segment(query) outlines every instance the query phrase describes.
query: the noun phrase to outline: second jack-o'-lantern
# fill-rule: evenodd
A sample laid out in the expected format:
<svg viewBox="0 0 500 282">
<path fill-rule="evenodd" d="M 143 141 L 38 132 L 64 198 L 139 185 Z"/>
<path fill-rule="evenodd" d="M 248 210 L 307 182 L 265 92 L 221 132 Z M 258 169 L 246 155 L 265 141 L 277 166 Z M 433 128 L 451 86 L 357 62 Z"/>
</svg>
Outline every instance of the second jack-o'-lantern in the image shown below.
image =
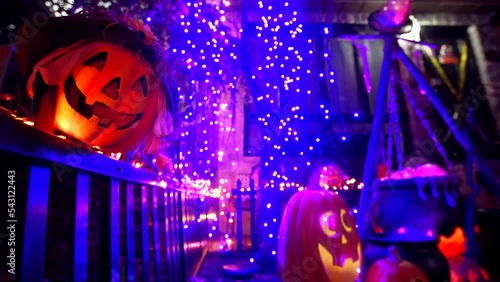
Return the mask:
<svg viewBox="0 0 500 282">
<path fill-rule="evenodd" d="M 415 265 L 405 260 L 401 259 L 397 250 L 393 245 L 389 249 L 389 253 L 388 257 L 376 261 L 368 270 L 365 281 L 370 282 L 429 282 L 427 275 Z"/>
<path fill-rule="evenodd" d="M 161 106 L 165 106 L 164 99 L 164 94 L 157 78 L 147 62 L 138 55 L 130 51 L 115 45 L 104 42 L 80 42 L 68 48 L 56 51 L 39 62 L 34 70 L 40 72 L 46 84 L 58 86 L 56 101 L 54 127 L 67 135 L 104 150 L 123 151 L 138 145 L 153 129 L 154 123 Z M 34 80 L 35 72 L 32 76 L 31 84 Z M 31 98 L 33 93 L 29 87 Z"/>
<path fill-rule="evenodd" d="M 340 196 L 332 192 L 326 191 L 307 190 L 296 193 L 289 201 L 285 209 L 280 227 L 278 241 L 278 264 L 281 277 L 283 281 L 339 281 L 346 282 L 353 281 L 357 278 L 361 255 L 360 242 L 354 220 L 350 213 L 346 204 Z"/>
<path fill-rule="evenodd" d="M 334 189 L 343 187 L 344 181 L 347 177 L 340 167 L 333 163 L 327 163 L 329 164 L 319 166 L 313 171 L 309 179 L 308 185 L 308 189 L 314 189 L 318 190 L 325 189 L 334 188 Z"/>
</svg>

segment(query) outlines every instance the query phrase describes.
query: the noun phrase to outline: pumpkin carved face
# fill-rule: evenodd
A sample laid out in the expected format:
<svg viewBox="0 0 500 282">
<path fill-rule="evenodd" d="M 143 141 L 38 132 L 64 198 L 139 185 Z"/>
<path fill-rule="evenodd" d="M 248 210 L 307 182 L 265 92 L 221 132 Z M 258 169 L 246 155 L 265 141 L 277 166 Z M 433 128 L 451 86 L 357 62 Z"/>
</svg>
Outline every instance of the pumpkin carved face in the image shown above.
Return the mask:
<svg viewBox="0 0 500 282">
<path fill-rule="evenodd" d="M 129 143 L 125 139 L 134 139 L 132 135 L 141 135 L 145 128 L 151 128 L 156 115 L 156 104 L 159 87 L 155 89 L 150 86 L 153 79 L 148 71 L 147 65 L 135 54 L 116 46 L 110 45 L 98 49 L 81 61 L 76 63 L 71 74 L 65 79 L 63 87 L 59 87 L 55 124 L 58 129 L 78 139 L 103 148 L 116 147 L 120 144 Z"/>
<path fill-rule="evenodd" d="M 360 242 L 354 220 L 348 211 L 347 205 L 339 195 L 328 191 L 306 190 L 297 193 L 291 198 L 285 209 L 280 227 L 278 243 L 278 262 L 281 276 L 284 281 L 355 281 L 360 263 Z"/>
<path fill-rule="evenodd" d="M 67 135 L 91 145 L 99 147 L 103 150 L 116 152 L 129 150 L 138 145 L 151 133 L 159 110 L 164 105 L 163 98 L 164 94 L 159 79 L 155 77 L 150 65 L 137 54 L 115 45 L 102 42 L 86 44 L 76 44 L 64 50 L 54 52 L 38 64 L 43 68 L 48 69 L 46 73 L 40 71 L 47 85 L 58 85 L 56 103 L 54 127 Z"/>
</svg>

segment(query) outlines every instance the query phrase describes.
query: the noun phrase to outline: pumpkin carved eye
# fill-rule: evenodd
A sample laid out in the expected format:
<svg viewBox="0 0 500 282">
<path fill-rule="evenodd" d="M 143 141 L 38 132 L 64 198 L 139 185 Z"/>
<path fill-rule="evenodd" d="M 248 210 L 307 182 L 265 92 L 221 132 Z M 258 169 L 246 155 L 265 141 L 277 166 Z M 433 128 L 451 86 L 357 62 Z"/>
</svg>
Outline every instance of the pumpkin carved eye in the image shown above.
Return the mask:
<svg viewBox="0 0 500 282">
<path fill-rule="evenodd" d="M 102 88 L 101 92 L 107 96 L 115 100 L 118 98 L 118 93 L 120 86 L 120 82 L 121 82 L 120 78 L 113 78 L 107 85 Z"/>
<path fill-rule="evenodd" d="M 100 52 L 93 56 L 83 63 L 83 65 L 87 66 L 91 66 L 97 68 L 100 72 L 103 69 L 106 62 L 108 53 L 106 52 Z"/>
<path fill-rule="evenodd" d="M 321 218 L 321 226 L 323 230 L 324 233 L 329 237 L 335 238 L 339 236 L 340 234 L 341 233 L 337 231 L 338 228 L 336 220 L 336 216 L 334 212 L 329 211 L 325 213 L 324 213 L 322 217 Z"/>
<path fill-rule="evenodd" d="M 350 221 L 348 217 L 346 217 L 347 211 L 343 209 L 341 209 L 340 216 L 341 222 L 344 228 L 347 232 L 351 232 L 352 228 L 351 222 Z M 347 220 L 344 219 L 347 218 Z"/>
<path fill-rule="evenodd" d="M 143 75 L 133 84 L 132 89 L 132 90 L 136 91 L 140 91 L 142 93 L 145 98 L 147 95 L 148 90 L 146 77 Z"/>
</svg>

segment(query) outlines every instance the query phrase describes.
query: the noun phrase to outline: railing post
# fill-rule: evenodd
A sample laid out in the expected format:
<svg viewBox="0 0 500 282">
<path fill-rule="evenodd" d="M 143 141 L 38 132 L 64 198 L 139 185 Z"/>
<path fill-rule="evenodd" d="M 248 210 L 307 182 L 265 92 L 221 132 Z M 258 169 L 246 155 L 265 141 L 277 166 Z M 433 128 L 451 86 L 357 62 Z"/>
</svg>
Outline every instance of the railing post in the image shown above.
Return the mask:
<svg viewBox="0 0 500 282">
<path fill-rule="evenodd" d="M 116 276 L 116 272 L 121 276 L 120 261 L 120 238 L 119 234 L 120 208 L 119 210 L 120 203 L 119 194 L 120 184 L 119 180 L 115 179 L 111 179 L 110 192 L 110 224 L 109 228 L 110 240 L 110 263 L 111 269 L 109 270 L 112 278 Z"/>
<path fill-rule="evenodd" d="M 156 279 L 160 281 L 161 273 L 161 265 L 160 240 L 159 221 L 160 219 L 158 213 L 158 209 L 160 208 L 158 204 L 158 198 L 157 191 L 158 187 L 151 187 L 152 191 L 152 209 L 153 231 L 154 246 L 155 262 L 155 267 Z"/>
<path fill-rule="evenodd" d="M 143 277 L 144 281 L 150 281 L 150 274 L 149 270 L 150 270 L 149 266 L 150 262 L 149 252 L 149 248 L 148 217 L 147 219 L 148 211 L 148 195 L 146 186 L 141 186 L 141 224 L 142 246 L 143 268 Z"/>
<path fill-rule="evenodd" d="M 87 263 L 88 241 L 88 221 L 89 217 L 88 213 L 89 203 L 90 175 L 79 172 L 77 176 L 76 191 L 75 223 L 73 263 L 73 282 L 83 282 L 87 281 Z"/>
<path fill-rule="evenodd" d="M 160 257 L 161 265 L 160 272 L 159 281 L 169 281 L 168 276 L 168 252 L 166 243 L 168 239 L 166 233 L 167 227 L 166 223 L 167 217 L 165 209 L 165 191 L 167 190 L 162 187 L 157 189 L 157 195 L 158 217 L 158 226 L 159 238 L 158 247 L 161 251 L 160 252 Z"/>
<path fill-rule="evenodd" d="M 177 192 L 177 199 L 176 199 L 178 204 L 177 207 L 178 223 L 179 229 L 178 227 L 179 250 L 181 274 L 181 281 L 187 281 L 187 272 L 185 260 L 184 247 L 184 234 L 183 230 L 184 230 L 183 216 L 182 207 L 183 209 L 182 194 L 183 192 Z"/>
<path fill-rule="evenodd" d="M 172 262 L 174 261 L 173 250 L 173 240 L 172 235 L 173 237 L 172 220 L 172 207 L 171 194 L 170 190 L 165 190 L 164 204 L 166 221 L 165 222 L 165 227 L 166 237 L 165 241 L 166 255 L 168 263 L 167 271 L 168 273 L 168 281 L 175 281 L 175 267 Z"/>
<path fill-rule="evenodd" d="M 135 206 L 134 189 L 134 185 L 131 183 L 127 183 L 126 186 L 126 220 L 126 262 L 126 271 L 128 279 L 135 279 L 135 235 L 134 212 Z"/>
<path fill-rule="evenodd" d="M 35 165 L 31 165 L 29 179 L 26 218 L 23 247 L 23 252 L 21 270 L 21 282 L 39 282 L 43 281 L 43 275 L 46 231 L 48 199 L 50 178 L 50 169 L 45 167 L 40 167 Z M 8 222 L 9 225 L 16 225 L 21 224 L 16 221 L 12 223 Z"/>
</svg>

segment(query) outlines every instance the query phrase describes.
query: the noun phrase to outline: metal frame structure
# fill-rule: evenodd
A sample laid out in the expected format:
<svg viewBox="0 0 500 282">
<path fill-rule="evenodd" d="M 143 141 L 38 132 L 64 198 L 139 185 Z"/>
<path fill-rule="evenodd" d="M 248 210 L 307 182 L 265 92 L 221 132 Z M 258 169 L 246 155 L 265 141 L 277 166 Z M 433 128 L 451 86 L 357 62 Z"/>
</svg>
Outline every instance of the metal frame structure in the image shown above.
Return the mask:
<svg viewBox="0 0 500 282">
<path fill-rule="evenodd" d="M 367 36 L 350 36 L 342 37 L 342 39 L 351 40 L 367 39 L 376 40 L 384 40 L 384 54 L 377 94 L 376 103 L 372 127 L 364 169 L 363 181 L 365 185 L 361 193 L 358 219 L 359 233 L 362 241 L 366 242 L 366 217 L 370 199 L 373 192 L 372 185 L 376 177 L 377 162 L 378 158 L 381 137 L 383 137 L 387 103 L 387 95 L 389 84 L 389 79 L 393 60 L 399 60 L 414 78 L 425 92 L 435 108 L 460 144 L 468 153 L 479 170 L 484 173 L 486 181 L 496 194 L 500 196 L 500 186 L 493 172 L 473 144 L 465 129 L 459 127 L 453 118 L 447 114 L 447 110 L 436 92 L 428 82 L 424 76 L 398 44 L 398 40 L 403 40 L 393 35 L 371 35 Z M 431 44 L 404 40 L 412 43 L 435 47 Z"/>
</svg>

